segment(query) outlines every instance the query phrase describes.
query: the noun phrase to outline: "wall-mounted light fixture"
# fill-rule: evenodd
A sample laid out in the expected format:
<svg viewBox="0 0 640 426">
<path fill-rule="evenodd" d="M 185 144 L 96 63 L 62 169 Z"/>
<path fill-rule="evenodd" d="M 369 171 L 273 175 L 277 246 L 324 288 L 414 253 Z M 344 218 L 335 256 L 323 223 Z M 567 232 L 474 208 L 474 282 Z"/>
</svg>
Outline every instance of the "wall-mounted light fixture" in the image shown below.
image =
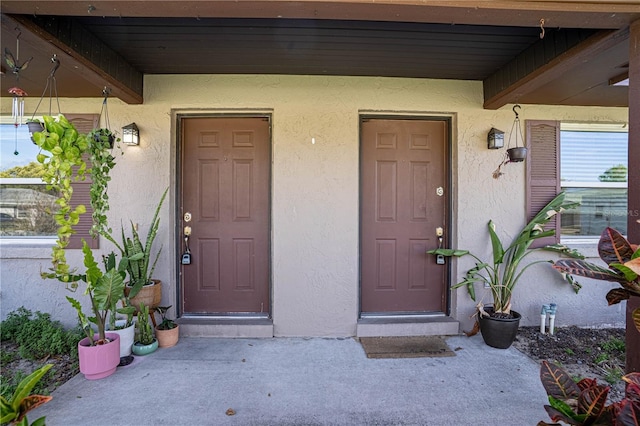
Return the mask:
<svg viewBox="0 0 640 426">
<path fill-rule="evenodd" d="M 122 129 L 123 134 L 122 139 L 123 143 L 130 145 L 139 145 L 139 130 L 135 123 L 131 123 L 131 124 L 124 126 Z"/>
<path fill-rule="evenodd" d="M 504 132 L 494 128 L 489 131 L 487 139 L 488 143 L 488 149 L 499 149 L 504 147 Z"/>
</svg>

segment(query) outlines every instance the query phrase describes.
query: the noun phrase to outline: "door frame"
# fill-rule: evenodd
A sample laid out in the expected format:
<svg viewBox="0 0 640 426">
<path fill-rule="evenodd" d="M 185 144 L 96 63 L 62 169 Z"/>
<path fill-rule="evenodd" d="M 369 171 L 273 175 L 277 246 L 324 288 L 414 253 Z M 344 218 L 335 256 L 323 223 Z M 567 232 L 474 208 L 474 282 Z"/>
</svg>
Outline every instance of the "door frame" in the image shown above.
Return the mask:
<svg viewBox="0 0 640 426">
<path fill-rule="evenodd" d="M 269 226 L 268 233 L 269 242 L 268 246 L 269 278 L 268 276 L 269 311 L 266 315 L 270 320 L 273 316 L 273 231 L 273 134 L 273 109 L 231 110 L 213 110 L 171 109 L 173 131 L 171 143 L 171 149 L 174 156 L 174 160 L 171 165 L 172 169 L 171 196 L 172 205 L 170 219 L 174 229 L 171 239 L 172 258 L 176 262 L 171 266 L 175 269 L 172 274 L 175 278 L 176 283 L 174 296 L 176 317 L 197 318 L 215 318 L 215 317 L 252 319 L 257 318 L 265 318 L 265 314 L 252 314 L 240 315 L 235 313 L 227 315 L 218 314 L 212 315 L 203 315 L 185 314 L 182 305 L 182 287 L 180 257 L 183 251 L 183 242 L 181 237 L 182 215 L 181 208 L 182 184 L 182 165 L 183 157 L 181 148 L 182 142 L 182 120 L 190 118 L 248 118 L 267 119 L 269 124 L 269 154 L 268 161 L 269 165 L 268 222 Z"/>
<path fill-rule="evenodd" d="M 454 239 L 452 233 L 454 229 L 453 225 L 455 200 L 453 198 L 454 191 L 453 166 L 453 133 L 455 114 L 435 114 L 431 113 L 403 114 L 367 112 L 361 111 L 358 116 L 358 201 L 359 205 L 358 210 L 358 318 L 403 317 L 425 317 L 440 316 L 440 314 L 418 312 L 414 313 L 407 312 L 397 313 L 362 313 L 362 249 L 361 245 L 362 237 L 362 210 L 363 206 L 362 193 L 362 180 L 363 158 L 362 124 L 364 120 L 388 120 L 441 121 L 446 123 L 448 132 L 445 144 L 445 176 L 446 188 L 445 192 L 446 200 L 445 204 L 446 210 L 444 221 L 445 237 L 443 241 L 443 246 L 448 248 Z M 444 315 L 450 315 L 452 310 L 451 278 L 452 262 L 448 261 L 445 267 L 444 281 L 446 302 Z"/>
</svg>

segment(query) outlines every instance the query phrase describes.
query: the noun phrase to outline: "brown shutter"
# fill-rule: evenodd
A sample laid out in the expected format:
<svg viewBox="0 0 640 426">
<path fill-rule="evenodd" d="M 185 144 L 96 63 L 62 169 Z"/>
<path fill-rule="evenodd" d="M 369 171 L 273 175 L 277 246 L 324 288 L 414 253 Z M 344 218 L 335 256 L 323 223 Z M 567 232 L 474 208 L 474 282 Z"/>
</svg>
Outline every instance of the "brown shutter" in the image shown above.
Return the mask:
<svg viewBox="0 0 640 426">
<path fill-rule="evenodd" d="M 72 249 L 80 249 L 82 246 L 82 239 L 84 238 L 92 249 L 99 248 L 99 238 L 92 238 L 89 232 L 92 224 L 92 210 L 90 202 L 90 190 L 91 180 L 89 175 L 86 175 L 85 180 L 74 182 L 72 185 L 74 190 L 71 202 L 73 206 L 83 204 L 86 208 L 86 214 L 81 215 L 79 223 L 75 228 L 76 232 L 71 238 L 70 242 L 67 248 Z M 65 114 L 65 116 L 76 128 L 78 132 L 85 134 L 98 127 L 99 115 L 95 114 Z"/>
<path fill-rule="evenodd" d="M 528 150 L 526 171 L 527 187 L 527 198 L 526 196 L 528 220 L 530 220 L 549 202 L 560 192 L 560 121 L 553 121 L 526 120 L 526 142 Z M 532 247 L 540 247 L 545 245 L 558 243 L 560 239 L 560 219 L 557 215 L 547 225 L 545 229 L 556 229 L 556 236 L 545 238 L 535 241 Z"/>
</svg>

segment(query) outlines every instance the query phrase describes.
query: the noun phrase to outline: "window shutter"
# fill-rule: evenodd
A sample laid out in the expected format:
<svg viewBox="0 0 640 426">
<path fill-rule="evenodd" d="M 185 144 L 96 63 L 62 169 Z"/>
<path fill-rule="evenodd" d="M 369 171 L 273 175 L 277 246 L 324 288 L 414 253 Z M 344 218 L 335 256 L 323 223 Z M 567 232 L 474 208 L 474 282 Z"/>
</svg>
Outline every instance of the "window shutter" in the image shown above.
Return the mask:
<svg viewBox="0 0 640 426">
<path fill-rule="evenodd" d="M 526 207 L 529 221 L 549 202 L 560 192 L 560 121 L 551 121 L 526 120 L 526 144 L 528 149 L 526 173 L 527 185 Z M 555 229 L 556 233 L 554 237 L 543 238 L 535 241 L 531 247 L 540 247 L 550 244 L 560 243 L 560 218 L 557 214 L 546 226 L 544 230 Z"/>
<path fill-rule="evenodd" d="M 90 202 L 90 192 L 91 180 L 89 175 L 87 174 L 84 181 L 78 181 L 73 183 L 73 195 L 71 201 L 72 206 L 76 206 L 82 204 L 86 206 L 86 213 L 80 217 L 79 223 L 75 228 L 76 232 L 71 238 L 67 248 L 72 249 L 78 249 L 82 248 L 82 239 L 86 240 L 89 246 L 93 249 L 99 248 L 99 238 L 92 238 L 89 232 L 92 224 L 92 215 L 93 211 Z M 76 128 L 78 132 L 85 134 L 98 127 L 99 119 L 99 115 L 93 114 L 65 114 L 65 116 Z"/>
</svg>

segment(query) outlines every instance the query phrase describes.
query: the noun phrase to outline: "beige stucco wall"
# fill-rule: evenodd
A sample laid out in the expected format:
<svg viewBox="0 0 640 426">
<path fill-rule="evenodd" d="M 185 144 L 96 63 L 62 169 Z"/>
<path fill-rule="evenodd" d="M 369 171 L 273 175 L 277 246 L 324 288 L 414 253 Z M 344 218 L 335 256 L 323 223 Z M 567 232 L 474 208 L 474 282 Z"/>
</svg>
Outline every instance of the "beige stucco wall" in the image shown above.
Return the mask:
<svg viewBox="0 0 640 426">
<path fill-rule="evenodd" d="M 524 164 L 507 165 L 503 178 L 496 180 L 491 177 L 505 150 L 486 150 L 486 134 L 492 126 L 509 132 L 514 118 L 510 105 L 496 111 L 482 109 L 482 84 L 478 82 L 383 78 L 281 76 L 148 76 L 145 80 L 145 105 L 126 105 L 115 99 L 109 101 L 110 123 L 115 130 L 135 120 L 141 130 L 141 146 L 126 148 L 116 167 L 110 189 L 112 226 L 119 226 L 120 219 L 136 221 L 145 233 L 154 207 L 164 188 L 175 183 L 175 114 L 182 112 L 269 112 L 273 115 L 272 152 L 272 311 L 276 336 L 354 336 L 358 314 L 358 231 L 359 211 L 358 118 L 360 113 L 450 116 L 453 124 L 453 245 L 480 253 L 490 247 L 485 225 L 491 217 L 499 226 L 499 234 L 512 237 L 524 223 L 525 185 Z M 623 325 L 623 304 L 607 308 L 604 296 L 608 287 L 600 283 L 590 283 L 576 296 L 545 266 L 540 266 L 519 285 L 513 307 L 524 315 L 523 324 L 538 324 L 541 303 L 558 303 L 557 325 Z M 2 315 L 23 303 L 26 307 L 46 305 L 66 323 L 76 321 L 56 282 L 43 282 L 32 272 L 47 260 L 10 257 L 7 245 L 1 246 Z M 165 283 L 162 302 L 177 306 L 175 277 L 177 253 L 174 247 L 174 193 L 164 207 L 157 242 L 165 246 L 155 275 Z M 523 105 L 521 119 L 551 119 L 569 121 L 626 122 L 627 108 L 556 107 Z M 452 314 L 468 329 L 474 305 L 461 290 L 452 295 Z M 101 99 L 60 99 L 63 112 L 100 112 Z M 460 277 L 470 264 L 466 259 L 453 265 L 453 279 Z M 28 99 L 27 112 L 35 108 L 35 99 Z M 3 97 L 3 114 L 10 107 Z"/>
</svg>

